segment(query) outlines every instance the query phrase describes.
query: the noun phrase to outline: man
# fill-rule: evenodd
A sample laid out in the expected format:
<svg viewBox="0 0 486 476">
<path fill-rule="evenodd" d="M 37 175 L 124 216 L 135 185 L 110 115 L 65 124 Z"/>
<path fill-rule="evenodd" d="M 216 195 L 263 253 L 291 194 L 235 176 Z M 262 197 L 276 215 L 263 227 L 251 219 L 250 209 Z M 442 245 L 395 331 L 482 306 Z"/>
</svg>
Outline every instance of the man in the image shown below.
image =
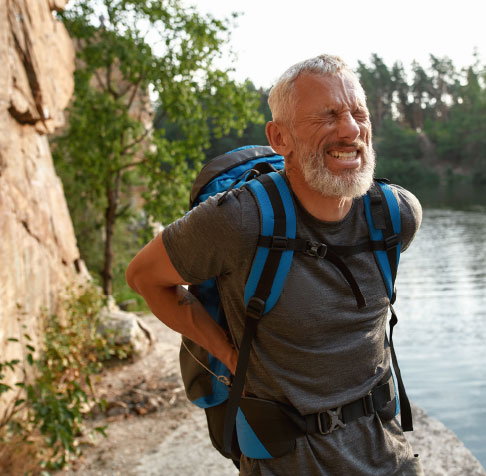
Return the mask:
<svg viewBox="0 0 486 476">
<path fill-rule="evenodd" d="M 347 257 L 346 262 L 367 301 L 367 307 L 358 310 L 353 294 L 337 269 L 330 262 L 295 253 L 285 286 L 275 307 L 259 321 L 257 336 L 252 345 L 245 389 L 247 393 L 294 407 L 302 416 L 338 407 L 363 397 L 382 381 L 390 368 L 390 353 L 385 334 L 389 300 L 372 252 Z M 297 234 L 318 242 L 332 244 L 353 244 L 368 234 L 362 198 L 372 184 L 375 159 L 371 139 L 371 126 L 363 89 L 354 73 L 337 57 L 323 55 L 292 66 L 278 81 L 268 97 L 274 120 L 266 125 L 267 138 L 274 150 L 285 157 L 285 176 L 294 195 L 297 218 Z M 234 373 L 238 347 L 242 339 L 245 311 L 243 292 L 257 244 L 260 224 L 257 207 L 250 193 L 244 189 L 231 192 L 220 207 L 216 198 L 211 198 L 168 227 L 134 258 L 127 269 L 127 280 L 131 287 L 143 296 L 152 310 L 165 324 L 193 340 L 219 359 Z M 296 449 L 277 459 L 241 459 L 241 474 L 270 476 L 323 475 L 361 475 L 378 476 L 423 474 L 396 418 L 384 421 L 376 413 L 353 420 L 329 434 L 311 433 L 297 439 Z M 216 276 L 232 339 L 221 329 L 193 296 L 180 285 L 202 282 Z M 400 206 L 403 250 L 409 245 L 421 222 L 421 208 L 415 197 L 400 187 L 392 186 Z"/>
</svg>

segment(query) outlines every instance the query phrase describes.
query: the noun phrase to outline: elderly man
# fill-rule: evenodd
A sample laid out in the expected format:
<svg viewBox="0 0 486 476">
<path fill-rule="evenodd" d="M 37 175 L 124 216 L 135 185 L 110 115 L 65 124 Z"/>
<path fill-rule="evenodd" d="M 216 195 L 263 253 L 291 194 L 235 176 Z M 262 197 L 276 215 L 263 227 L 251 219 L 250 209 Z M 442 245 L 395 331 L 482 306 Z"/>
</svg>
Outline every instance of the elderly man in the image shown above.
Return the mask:
<svg viewBox="0 0 486 476">
<path fill-rule="evenodd" d="M 357 401 L 372 390 L 389 375 L 390 350 L 385 333 L 389 300 L 372 252 L 350 255 L 345 262 L 368 302 L 365 308 L 357 309 L 353 294 L 336 268 L 324 260 L 313 260 L 301 254 L 294 256 L 292 266 L 277 304 L 261 321 L 251 351 L 245 387 L 247 394 L 285 404 L 304 416 Z M 353 244 L 368 233 L 362 197 L 372 185 L 375 160 L 372 145 L 371 125 L 364 92 L 354 72 L 338 57 L 323 55 L 294 65 L 285 72 L 271 91 L 269 99 L 273 120 L 265 126 L 268 140 L 273 149 L 285 159 L 283 175 L 293 194 L 297 218 L 297 232 L 320 243 Z M 143 296 L 152 310 L 165 324 L 199 344 L 223 362 L 234 373 L 243 332 L 245 311 L 243 296 L 245 284 L 256 248 L 260 227 L 257 205 L 248 190 L 240 189 L 230 192 L 220 207 L 216 198 L 211 198 L 168 227 L 134 258 L 127 271 L 127 280 L 131 287 Z M 294 449 L 281 457 L 270 459 L 241 458 L 241 474 L 273 476 L 320 475 L 347 476 L 361 475 L 378 476 L 423 474 L 418 459 L 413 453 L 396 418 L 383 418 L 373 413 L 355 418 L 330 433 L 312 431 L 298 438 Z M 231 337 L 208 315 L 198 300 L 180 285 L 201 282 L 216 276 L 231 333 Z M 421 223 L 421 207 L 415 197 L 401 187 L 391 186 L 399 205 L 402 227 L 402 251 L 408 247 Z"/>
</svg>

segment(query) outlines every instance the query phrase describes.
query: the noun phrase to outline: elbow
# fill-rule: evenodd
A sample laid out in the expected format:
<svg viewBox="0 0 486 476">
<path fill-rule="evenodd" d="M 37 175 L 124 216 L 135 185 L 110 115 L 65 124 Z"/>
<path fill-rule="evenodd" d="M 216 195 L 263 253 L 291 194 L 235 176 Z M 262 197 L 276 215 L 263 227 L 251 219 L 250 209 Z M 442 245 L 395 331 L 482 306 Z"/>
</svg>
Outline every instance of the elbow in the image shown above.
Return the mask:
<svg viewBox="0 0 486 476">
<path fill-rule="evenodd" d="M 129 287 L 139 294 L 140 294 L 139 287 L 137 284 L 138 280 L 139 281 L 138 277 L 140 276 L 140 271 L 139 271 L 136 263 L 136 259 L 134 258 L 129 264 L 125 272 L 125 280 Z"/>
</svg>

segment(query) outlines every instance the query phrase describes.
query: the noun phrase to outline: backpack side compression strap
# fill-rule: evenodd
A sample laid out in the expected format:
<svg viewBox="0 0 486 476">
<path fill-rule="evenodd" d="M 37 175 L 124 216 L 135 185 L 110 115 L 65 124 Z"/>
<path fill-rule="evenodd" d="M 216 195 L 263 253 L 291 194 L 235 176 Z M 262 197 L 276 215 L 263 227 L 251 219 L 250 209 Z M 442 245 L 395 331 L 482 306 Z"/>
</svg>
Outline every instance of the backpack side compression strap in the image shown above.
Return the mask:
<svg viewBox="0 0 486 476">
<path fill-rule="evenodd" d="M 279 238 L 295 238 L 296 226 L 295 210 L 290 192 L 282 176 L 277 173 L 271 173 L 260 177 L 248 183 L 248 187 L 254 196 L 260 212 L 261 231 L 262 236 L 274 236 L 276 245 L 270 249 L 258 246 L 245 290 L 245 300 L 246 310 L 244 334 L 239 350 L 237 366 L 227 405 L 223 437 L 223 447 L 225 452 L 229 454 L 231 449 L 231 444 L 238 408 L 244 386 L 252 339 L 255 335 L 259 319 L 273 308 L 279 298 L 292 262 L 293 250 L 289 250 L 285 247 L 279 247 Z M 253 439 L 254 446 L 261 446 L 253 432 L 247 432 L 246 436 Z M 272 457 L 265 454 L 265 448 L 260 448 L 263 457 Z"/>
</svg>

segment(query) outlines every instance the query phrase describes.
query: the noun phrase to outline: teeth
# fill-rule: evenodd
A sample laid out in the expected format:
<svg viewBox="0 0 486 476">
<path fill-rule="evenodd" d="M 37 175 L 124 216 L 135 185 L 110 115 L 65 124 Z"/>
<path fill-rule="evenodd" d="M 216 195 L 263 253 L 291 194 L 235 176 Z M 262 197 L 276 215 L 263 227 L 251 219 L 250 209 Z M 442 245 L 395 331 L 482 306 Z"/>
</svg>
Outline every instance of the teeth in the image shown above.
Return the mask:
<svg viewBox="0 0 486 476">
<path fill-rule="evenodd" d="M 355 159 L 357 155 L 357 151 L 350 152 L 330 151 L 329 153 L 332 157 L 337 158 L 343 160 L 351 160 Z"/>
</svg>

